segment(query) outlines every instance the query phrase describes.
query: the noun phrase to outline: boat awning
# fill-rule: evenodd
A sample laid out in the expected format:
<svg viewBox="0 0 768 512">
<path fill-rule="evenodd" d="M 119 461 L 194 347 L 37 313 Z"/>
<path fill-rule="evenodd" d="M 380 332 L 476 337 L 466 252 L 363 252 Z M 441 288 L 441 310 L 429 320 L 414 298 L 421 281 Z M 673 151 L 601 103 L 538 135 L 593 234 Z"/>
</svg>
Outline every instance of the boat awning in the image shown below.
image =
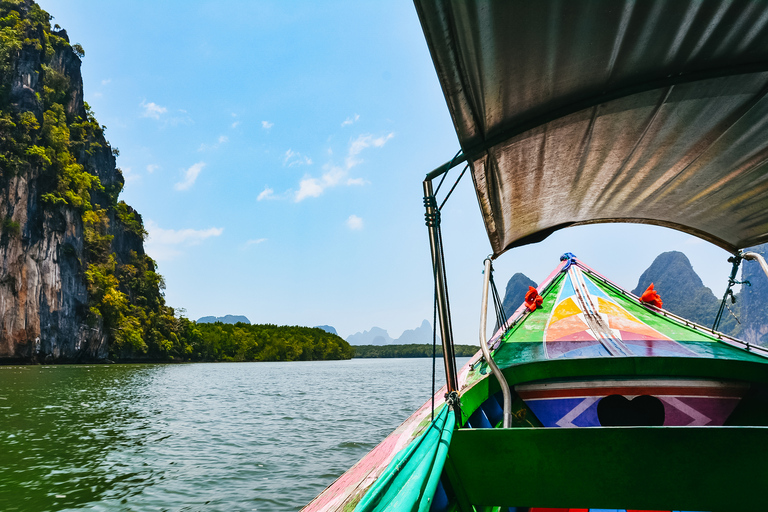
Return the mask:
<svg viewBox="0 0 768 512">
<path fill-rule="evenodd" d="M 545 0 L 469 1 L 414 0 L 464 155 L 469 163 L 485 224 L 495 256 L 513 247 L 539 241 L 561 227 L 602 222 L 631 222 L 661 225 L 699 236 L 731 252 L 768 241 L 768 2 L 705 0 L 644 1 L 592 0 Z"/>
</svg>

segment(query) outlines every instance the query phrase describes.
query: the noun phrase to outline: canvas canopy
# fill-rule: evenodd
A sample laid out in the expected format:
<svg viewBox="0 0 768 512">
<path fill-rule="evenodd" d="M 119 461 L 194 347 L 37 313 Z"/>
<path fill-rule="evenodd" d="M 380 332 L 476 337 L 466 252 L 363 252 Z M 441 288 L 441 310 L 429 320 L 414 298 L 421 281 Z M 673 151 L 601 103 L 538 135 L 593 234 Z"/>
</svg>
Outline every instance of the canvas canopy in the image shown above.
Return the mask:
<svg viewBox="0 0 768 512">
<path fill-rule="evenodd" d="M 705 0 L 640 1 L 598 0 L 464 0 L 460 1 L 414 0 L 463 153 L 470 165 L 478 199 L 495 256 L 513 247 L 538 241 L 565 226 L 604 222 L 630 222 L 656 224 L 691 233 L 731 251 L 768 241 L 768 2 Z"/>
</svg>

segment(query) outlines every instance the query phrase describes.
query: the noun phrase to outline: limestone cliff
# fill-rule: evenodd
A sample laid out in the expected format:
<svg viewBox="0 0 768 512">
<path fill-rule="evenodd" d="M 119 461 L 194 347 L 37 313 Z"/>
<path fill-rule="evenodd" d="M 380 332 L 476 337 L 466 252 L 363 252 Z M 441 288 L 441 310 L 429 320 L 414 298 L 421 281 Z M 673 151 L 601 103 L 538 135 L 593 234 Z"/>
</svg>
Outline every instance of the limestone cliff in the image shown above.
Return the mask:
<svg viewBox="0 0 768 512">
<path fill-rule="evenodd" d="M 0 7 L 0 172 L 0 223 L 0 362 L 65 361 L 97 360 L 107 358 L 111 343 L 138 324 L 124 314 L 137 301 L 122 276 L 133 267 L 154 272 L 153 263 L 144 256 L 142 219 L 129 207 L 116 199 L 124 184 L 113 151 L 83 99 L 83 86 L 80 72 L 82 49 L 77 45 L 71 46 L 66 31 L 50 29 L 50 16 L 30 0 L 3 1 Z M 142 346 L 134 339 L 134 349 Z"/>
</svg>

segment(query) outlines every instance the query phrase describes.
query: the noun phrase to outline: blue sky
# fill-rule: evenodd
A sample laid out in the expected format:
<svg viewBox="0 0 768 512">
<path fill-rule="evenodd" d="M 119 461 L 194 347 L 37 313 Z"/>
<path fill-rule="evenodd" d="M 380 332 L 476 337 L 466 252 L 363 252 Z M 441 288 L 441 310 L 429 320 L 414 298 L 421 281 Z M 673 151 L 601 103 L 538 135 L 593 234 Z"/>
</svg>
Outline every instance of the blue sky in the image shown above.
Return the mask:
<svg viewBox="0 0 768 512">
<path fill-rule="evenodd" d="M 420 185 L 425 173 L 451 158 L 459 147 L 412 2 L 381 1 L 166 1 L 42 0 L 41 4 L 85 51 L 83 66 L 84 93 L 113 147 L 119 148 L 118 164 L 127 179 L 122 198 L 140 212 L 151 235 L 145 246 L 167 281 L 166 301 L 193 319 L 208 315 L 244 314 L 254 323 L 333 325 L 343 337 L 374 326 L 385 328 L 393 338 L 432 316 L 431 266 Z M 495 264 L 500 284 L 519 271 L 539 282 L 557 265 L 560 253 L 568 251 L 629 290 L 658 253 L 670 250 L 685 251 L 707 286 L 721 295 L 730 269 L 725 251 L 690 236 L 662 228 L 634 225 L 607 225 L 565 229 L 541 243 L 509 252 Z M 490 250 L 468 175 L 444 209 L 443 220 L 456 342 L 476 344 L 483 260 Z"/>
</svg>

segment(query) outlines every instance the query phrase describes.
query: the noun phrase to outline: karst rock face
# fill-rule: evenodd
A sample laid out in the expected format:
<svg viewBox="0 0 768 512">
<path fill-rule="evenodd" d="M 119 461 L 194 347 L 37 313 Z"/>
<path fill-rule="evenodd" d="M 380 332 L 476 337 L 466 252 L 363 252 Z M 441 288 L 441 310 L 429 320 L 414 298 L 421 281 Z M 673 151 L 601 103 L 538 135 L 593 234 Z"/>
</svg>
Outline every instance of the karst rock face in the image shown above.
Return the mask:
<svg viewBox="0 0 768 512">
<path fill-rule="evenodd" d="M 89 318 L 88 291 L 86 276 L 87 262 L 82 211 L 70 205 L 47 206 L 41 197 L 50 187 L 50 177 L 43 166 L 31 161 L 25 167 L 12 173 L 3 168 L 3 178 L 0 182 L 0 221 L 3 225 L 0 247 L 0 362 L 62 362 L 106 359 L 108 352 L 108 338 L 100 318 Z M 68 120 L 86 117 L 79 57 L 69 45 L 60 45 L 48 50 L 25 44 L 20 50 L 10 51 L 8 62 L 12 69 L 5 75 L 4 111 L 18 114 L 30 111 L 41 124 L 44 117 L 43 78 L 51 69 L 68 79 L 68 86 L 62 99 Z M 109 192 L 122 189 L 123 179 L 109 145 L 99 130 L 98 136 L 71 150 L 73 156 L 86 172 L 98 176 L 105 191 L 91 190 L 90 197 L 93 205 L 103 205 L 109 220 L 107 231 L 112 237 L 110 249 L 118 263 L 128 261 L 130 252 L 144 254 L 142 237 L 128 230 L 116 217 L 115 210 L 106 206 L 110 201 Z M 24 18 L 36 4 L 25 0 L 14 8 Z M 50 32 L 68 41 L 64 30 Z"/>
</svg>

